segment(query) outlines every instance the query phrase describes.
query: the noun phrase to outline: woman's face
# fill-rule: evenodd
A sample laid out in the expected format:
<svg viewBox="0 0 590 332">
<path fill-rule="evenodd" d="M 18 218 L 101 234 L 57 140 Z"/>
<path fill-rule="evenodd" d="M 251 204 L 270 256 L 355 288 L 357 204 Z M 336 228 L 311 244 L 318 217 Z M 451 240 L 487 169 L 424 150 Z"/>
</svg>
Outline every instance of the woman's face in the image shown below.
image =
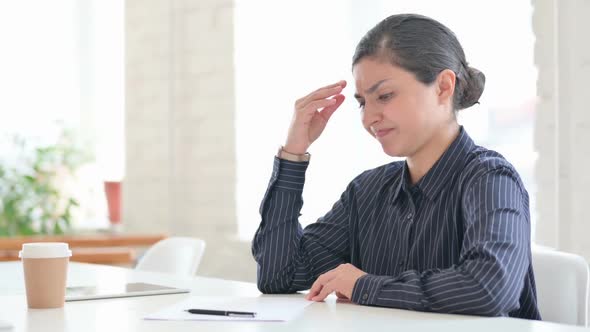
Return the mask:
<svg viewBox="0 0 590 332">
<path fill-rule="evenodd" d="M 435 133 L 442 125 L 446 125 L 452 113 L 441 101 L 441 93 L 436 80 L 433 84 L 427 85 L 417 80 L 414 74 L 387 62 L 367 57 L 360 60 L 353 68 L 353 74 L 356 86 L 355 97 L 360 105 L 363 125 L 368 132 L 380 142 L 385 153 L 391 156 L 404 156 L 411 157 L 430 141 Z"/>
</svg>

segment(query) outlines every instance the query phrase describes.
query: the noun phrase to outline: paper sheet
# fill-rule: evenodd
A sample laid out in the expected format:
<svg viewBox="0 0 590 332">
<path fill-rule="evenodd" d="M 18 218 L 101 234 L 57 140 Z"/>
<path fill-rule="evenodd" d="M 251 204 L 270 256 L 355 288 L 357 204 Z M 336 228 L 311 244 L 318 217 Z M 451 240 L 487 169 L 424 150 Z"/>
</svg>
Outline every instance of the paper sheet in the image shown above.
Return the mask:
<svg viewBox="0 0 590 332">
<path fill-rule="evenodd" d="M 287 321 L 292 319 L 298 315 L 309 305 L 313 303 L 304 299 L 303 296 L 299 297 L 293 296 L 273 296 L 245 297 L 198 296 L 194 296 L 145 317 L 143 318 L 147 320 L 189 320 L 212 321 Z M 238 311 L 257 312 L 256 317 L 232 317 L 224 316 L 192 314 L 184 311 L 188 309 L 205 309 L 231 311 Z"/>
</svg>

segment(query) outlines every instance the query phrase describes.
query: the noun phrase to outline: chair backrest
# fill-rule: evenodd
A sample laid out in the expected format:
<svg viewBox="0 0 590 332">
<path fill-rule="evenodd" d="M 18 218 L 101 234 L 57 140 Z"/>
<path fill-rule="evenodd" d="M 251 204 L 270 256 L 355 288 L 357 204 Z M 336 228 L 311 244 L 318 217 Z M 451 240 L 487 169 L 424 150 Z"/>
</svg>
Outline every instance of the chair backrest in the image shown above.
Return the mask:
<svg viewBox="0 0 590 332">
<path fill-rule="evenodd" d="M 546 321 L 587 326 L 587 318 L 589 283 L 589 270 L 588 263 L 581 256 L 540 247 L 532 247 L 532 260 L 537 290 L 538 305 L 542 319 Z"/>
<path fill-rule="evenodd" d="M 185 237 L 171 237 L 166 239 L 162 240 L 151 246 L 139 260 L 135 268 L 139 270 L 169 273 L 181 276 L 194 276 L 200 263 L 202 257 L 206 246 L 204 241 L 200 239 Z"/>
</svg>

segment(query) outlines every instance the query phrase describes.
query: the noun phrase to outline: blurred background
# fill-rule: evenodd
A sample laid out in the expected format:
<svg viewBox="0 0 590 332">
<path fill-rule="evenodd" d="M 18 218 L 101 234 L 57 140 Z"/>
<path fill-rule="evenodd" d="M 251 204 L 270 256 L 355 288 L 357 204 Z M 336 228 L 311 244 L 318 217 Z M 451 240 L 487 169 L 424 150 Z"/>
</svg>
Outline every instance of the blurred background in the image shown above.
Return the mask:
<svg viewBox="0 0 590 332">
<path fill-rule="evenodd" d="M 307 174 L 301 223 L 306 226 L 328 211 L 352 178 L 362 171 L 392 161 L 361 126 L 359 109 L 354 101 L 351 60 L 356 44 L 367 30 L 389 15 L 410 12 L 430 16 L 453 29 L 463 46 L 469 64 L 485 73 L 487 82 L 480 104 L 460 113 L 460 121 L 477 143 L 502 153 L 518 170 L 531 197 L 532 237 L 534 243 L 577 253 L 590 260 L 590 226 L 585 207 L 590 201 L 590 113 L 584 98 L 590 94 L 590 45 L 589 0 L 448 1 L 354 0 L 277 1 L 263 0 L 58 0 L 0 1 L 0 246 L 9 239 L 36 236 L 100 237 L 102 250 L 88 248 L 95 262 L 133 266 L 141 251 L 120 249 L 148 244 L 166 236 L 189 236 L 204 239 L 208 246 L 197 274 L 254 282 L 257 268 L 250 252 L 250 241 L 261 219 L 257 211 L 269 179 L 277 147 L 284 142 L 295 100 L 318 87 L 342 79 L 349 81 L 345 102 L 332 119 L 323 136 L 310 148 L 313 158 Z M 127 239 L 114 245 L 112 239 Z"/>
</svg>

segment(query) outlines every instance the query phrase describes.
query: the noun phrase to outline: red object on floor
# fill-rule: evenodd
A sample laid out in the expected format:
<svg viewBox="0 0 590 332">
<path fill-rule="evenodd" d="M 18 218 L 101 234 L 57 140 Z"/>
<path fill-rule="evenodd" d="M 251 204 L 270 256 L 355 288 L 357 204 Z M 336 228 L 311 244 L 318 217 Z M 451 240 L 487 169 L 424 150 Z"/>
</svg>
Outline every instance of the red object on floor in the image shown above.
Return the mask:
<svg viewBox="0 0 590 332">
<path fill-rule="evenodd" d="M 121 197 L 121 181 L 105 181 L 104 184 L 108 207 L 109 217 L 111 224 L 117 224 L 121 222 L 121 204 L 122 206 Z"/>
</svg>

